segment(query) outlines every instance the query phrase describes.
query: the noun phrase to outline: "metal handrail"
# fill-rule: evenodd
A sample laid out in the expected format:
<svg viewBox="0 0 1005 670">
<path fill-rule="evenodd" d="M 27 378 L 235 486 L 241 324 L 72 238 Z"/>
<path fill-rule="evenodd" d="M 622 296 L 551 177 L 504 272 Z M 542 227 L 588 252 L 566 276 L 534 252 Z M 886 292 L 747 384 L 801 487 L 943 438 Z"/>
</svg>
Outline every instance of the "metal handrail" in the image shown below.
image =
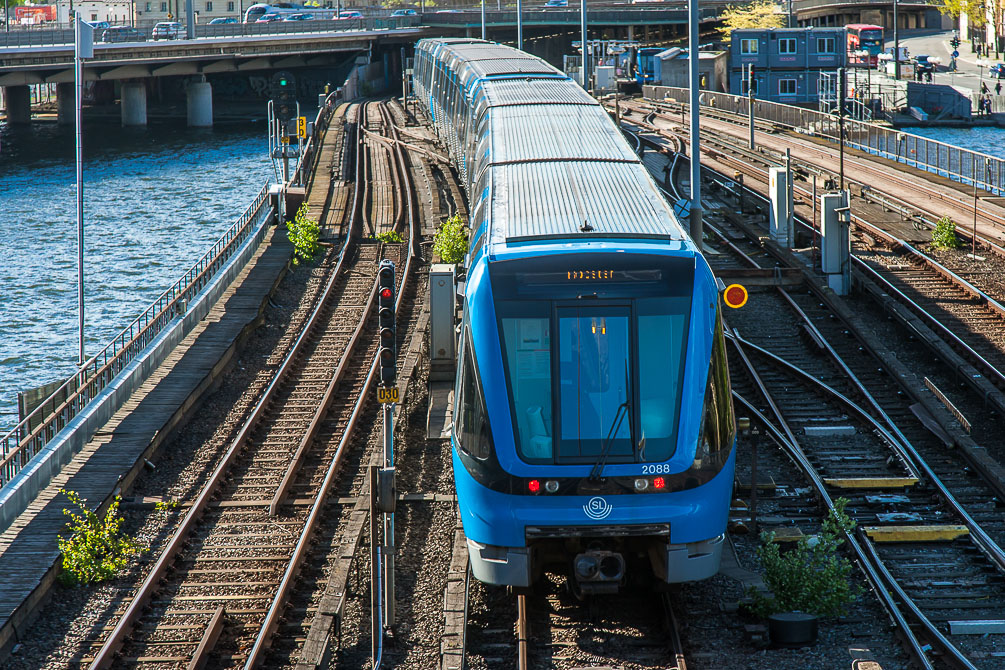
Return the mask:
<svg viewBox="0 0 1005 670">
<path fill-rule="evenodd" d="M 1005 160 L 985 153 L 962 148 L 906 132 L 846 118 L 844 142 L 846 146 L 936 174 L 964 184 L 974 184 L 995 195 L 1005 195 Z M 835 142 L 839 141 L 839 116 L 785 104 L 755 99 L 753 103 L 756 118 Z M 701 105 L 746 117 L 748 112 L 749 97 L 703 90 Z M 687 88 L 657 86 L 648 88 L 659 96 L 656 100 L 667 99 L 680 104 L 688 104 Z"/>
<path fill-rule="evenodd" d="M 76 372 L 43 402 L 0 439 L 0 487 L 7 485 L 28 462 L 37 454 L 64 428 L 144 350 L 174 318 L 184 314 L 189 301 L 205 287 L 250 234 L 252 227 L 268 200 L 268 184 L 266 184 L 241 216 L 193 266 L 101 350 L 78 368 Z"/>
</svg>

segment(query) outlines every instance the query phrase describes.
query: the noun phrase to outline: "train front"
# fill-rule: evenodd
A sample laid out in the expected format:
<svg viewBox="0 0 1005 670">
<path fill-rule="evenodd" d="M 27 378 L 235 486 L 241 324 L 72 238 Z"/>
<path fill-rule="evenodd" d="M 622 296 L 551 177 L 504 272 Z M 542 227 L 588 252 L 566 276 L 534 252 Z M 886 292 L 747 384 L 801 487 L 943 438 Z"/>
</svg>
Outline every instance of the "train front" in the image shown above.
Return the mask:
<svg viewBox="0 0 1005 670">
<path fill-rule="evenodd" d="M 707 264 L 689 242 L 604 241 L 511 245 L 502 253 L 475 258 L 468 277 L 455 409 L 453 464 L 458 497 L 474 575 L 483 582 L 527 587 L 545 571 L 568 574 L 579 593 L 611 593 L 631 579 L 676 582 L 704 579 L 717 573 L 732 490 L 735 431 L 717 288 Z"/>
</svg>

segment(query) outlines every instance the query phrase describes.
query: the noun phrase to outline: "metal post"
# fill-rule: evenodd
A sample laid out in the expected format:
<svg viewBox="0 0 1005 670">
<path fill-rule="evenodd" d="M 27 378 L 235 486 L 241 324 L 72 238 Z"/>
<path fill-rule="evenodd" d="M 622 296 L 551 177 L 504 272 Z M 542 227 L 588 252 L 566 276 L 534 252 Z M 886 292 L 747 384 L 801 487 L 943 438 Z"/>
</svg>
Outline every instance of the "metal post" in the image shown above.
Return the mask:
<svg viewBox="0 0 1005 670">
<path fill-rule="evenodd" d="M 523 32 L 522 9 L 522 0 L 517 0 L 517 47 L 519 50 L 523 50 Z"/>
<path fill-rule="evenodd" d="M 589 81 L 588 77 L 589 69 L 588 46 L 587 6 L 587 0 L 581 0 L 581 31 L 582 49 L 581 72 L 581 82 L 585 90 L 589 88 Z"/>
<path fill-rule="evenodd" d="M 754 124 L 754 79 L 753 75 L 754 69 L 753 63 L 748 66 L 748 113 L 749 135 L 749 150 L 755 150 Z"/>
<path fill-rule="evenodd" d="M 84 270 L 83 165 L 82 112 L 83 73 L 83 58 L 93 56 L 90 44 L 84 45 L 84 30 L 91 30 L 89 26 L 85 27 L 82 19 L 77 12 L 73 15 L 75 42 L 74 72 L 75 90 L 75 141 L 76 181 L 76 205 L 78 264 L 78 333 L 79 337 L 78 364 L 83 365 L 85 361 L 85 331 Z"/>
<path fill-rule="evenodd" d="M 377 465 L 371 465 L 368 471 L 370 491 L 369 512 L 370 520 L 371 596 L 371 627 L 373 668 L 378 667 L 382 638 L 382 632 L 380 612 L 381 603 L 380 592 L 380 561 L 376 498 L 378 489 L 377 476 Z"/>
<path fill-rule="evenodd" d="M 394 567 L 395 542 L 394 527 L 394 512 L 384 514 L 384 530 L 383 545 L 385 549 L 383 553 L 384 601 L 384 623 L 386 628 L 392 627 L 395 622 L 395 590 Z M 393 435 L 393 403 L 388 403 L 383 405 L 384 468 L 394 468 Z"/>
<path fill-rule="evenodd" d="M 4 0 L 5 24 L 5 28 L 6 32 L 9 32 L 9 13 L 8 0 Z"/>
<path fill-rule="evenodd" d="M 793 5 L 792 0 L 788 0 L 788 6 L 787 27 L 790 28 L 794 27 L 793 24 Z"/>
<path fill-rule="evenodd" d="M 844 129 L 846 78 L 846 70 L 840 67 L 839 72 L 838 83 L 839 89 L 838 93 L 839 119 L 839 189 L 844 191 Z"/>
<path fill-rule="evenodd" d="M 976 258 L 977 221 L 978 215 L 978 193 L 976 169 L 977 165 L 977 160 L 976 155 L 973 155 L 972 177 L 974 186 L 973 192 L 974 196 L 974 210 L 973 223 L 972 246 L 972 256 Z"/>
<path fill-rule="evenodd" d="M 793 222 L 794 218 L 794 214 L 793 210 L 794 176 L 792 169 L 791 152 L 791 148 L 786 148 L 786 234 L 789 240 L 790 247 L 795 247 L 795 231 Z"/>
<path fill-rule="evenodd" d="M 481 39 L 483 40 L 487 39 L 486 22 L 486 0 L 481 0 Z"/>
<path fill-rule="evenodd" d="M 699 21 L 698 0 L 688 0 L 689 18 L 688 36 L 689 40 L 689 71 L 690 131 L 691 158 L 690 165 L 691 196 L 690 211 L 690 234 L 699 251 L 702 247 L 702 216 L 700 188 L 699 95 Z"/>
<path fill-rule="evenodd" d="M 894 64 L 895 80 L 899 81 L 900 77 L 899 29 L 898 10 L 898 0 L 893 0 L 893 11 L 894 33 Z"/>
</svg>

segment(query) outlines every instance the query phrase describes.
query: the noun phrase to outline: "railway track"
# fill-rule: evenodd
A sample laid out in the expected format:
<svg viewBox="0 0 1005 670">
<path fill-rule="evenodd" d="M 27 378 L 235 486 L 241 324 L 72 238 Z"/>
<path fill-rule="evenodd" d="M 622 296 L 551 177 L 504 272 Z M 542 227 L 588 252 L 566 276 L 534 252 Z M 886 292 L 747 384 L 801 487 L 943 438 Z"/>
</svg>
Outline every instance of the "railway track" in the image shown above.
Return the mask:
<svg viewBox="0 0 1005 670">
<path fill-rule="evenodd" d="M 390 255 L 398 267 L 399 299 L 414 288 L 409 280 L 415 244 L 391 246 L 359 242 L 363 180 L 357 178 L 353 195 L 339 228 L 345 231 L 337 260 L 316 306 L 258 404 L 188 512 L 178 530 L 94 658 L 91 667 L 207 667 L 255 667 L 271 656 L 292 657 L 307 629 L 314 587 L 301 588 L 297 580 L 307 558 L 337 543 L 340 517 L 325 505 L 339 477 L 346 478 L 339 468 L 351 461 L 366 461 L 352 437 L 368 402 L 376 345 L 372 305 L 376 267 L 382 255 Z M 364 165 L 361 155 L 354 159 L 357 177 Z"/>
<path fill-rule="evenodd" d="M 911 621 L 917 643 L 910 644 L 919 662 L 930 668 L 935 660 L 917 655 L 924 644 L 933 645 L 960 667 L 984 667 L 965 658 L 991 658 L 995 650 L 986 638 L 948 636 L 996 617 L 1001 590 L 1005 529 L 996 500 L 1000 498 L 1001 481 L 975 479 L 973 465 L 958 452 L 949 451 L 933 431 L 910 398 L 849 334 L 849 330 L 815 294 L 779 288 L 774 292 L 756 294 L 757 313 L 738 311 L 729 318 L 739 332 L 732 340 L 741 357 L 732 356 L 734 389 L 756 417 L 761 402 L 768 402 L 776 440 L 805 456 L 800 461 L 818 488 L 820 498 L 828 502 L 840 495 L 849 499 L 848 509 L 860 527 L 854 543 L 864 564 L 873 566 L 870 574 L 878 593 L 888 589 L 897 594 L 903 616 Z M 720 248 L 733 256 L 711 256 L 712 269 L 735 271 L 738 256 L 748 266 L 762 265 L 756 259 L 742 256 L 735 240 L 744 238 L 745 230 L 716 230 Z M 814 533 L 814 506 L 802 497 L 771 504 L 770 512 Z M 869 414 L 876 423 L 869 427 L 855 424 Z M 856 403 L 840 401 L 823 384 Z M 748 341 L 741 334 L 748 328 L 753 334 Z"/>
</svg>

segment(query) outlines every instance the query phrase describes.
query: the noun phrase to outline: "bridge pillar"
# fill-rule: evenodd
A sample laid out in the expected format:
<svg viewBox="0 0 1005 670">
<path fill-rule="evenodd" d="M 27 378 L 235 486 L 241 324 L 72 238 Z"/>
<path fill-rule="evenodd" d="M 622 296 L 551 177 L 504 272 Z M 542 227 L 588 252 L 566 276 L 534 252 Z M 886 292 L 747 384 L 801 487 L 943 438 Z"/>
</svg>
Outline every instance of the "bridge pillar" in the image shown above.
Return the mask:
<svg viewBox="0 0 1005 670">
<path fill-rule="evenodd" d="M 146 83 L 141 81 L 122 82 L 120 95 L 121 101 L 121 120 L 122 126 L 147 126 L 147 96 Z"/>
<path fill-rule="evenodd" d="M 208 81 L 190 82 L 187 87 L 187 109 L 188 125 L 194 127 L 212 127 L 213 120 L 212 87 Z"/>
<path fill-rule="evenodd" d="M 75 122 L 75 86 L 73 82 L 65 82 L 61 83 L 57 83 L 56 89 L 57 105 L 57 121 L 59 125 L 73 125 Z"/>
<path fill-rule="evenodd" d="M 8 124 L 30 124 L 31 116 L 30 93 L 28 85 L 4 86 L 4 101 L 7 120 Z"/>
</svg>

